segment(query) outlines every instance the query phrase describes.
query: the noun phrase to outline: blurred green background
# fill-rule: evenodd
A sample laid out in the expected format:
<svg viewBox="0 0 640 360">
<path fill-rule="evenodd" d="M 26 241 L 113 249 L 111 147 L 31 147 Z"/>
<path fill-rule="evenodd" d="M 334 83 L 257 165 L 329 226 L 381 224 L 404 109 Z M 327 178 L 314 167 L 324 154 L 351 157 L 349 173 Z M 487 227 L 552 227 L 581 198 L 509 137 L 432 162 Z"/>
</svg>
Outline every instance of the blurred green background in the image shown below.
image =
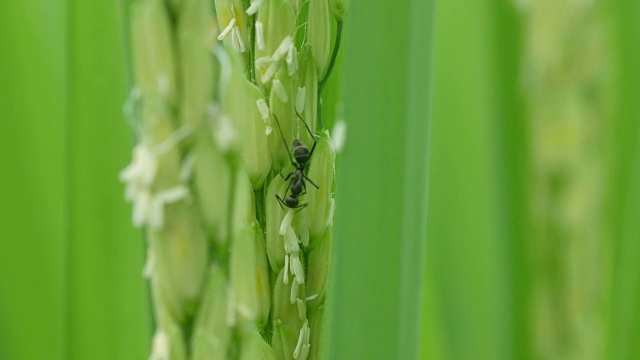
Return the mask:
<svg viewBox="0 0 640 360">
<path fill-rule="evenodd" d="M 347 26 L 342 79 L 349 135 L 338 173 L 337 244 L 331 296 L 330 349 L 324 353 L 331 359 L 509 359 L 544 358 L 537 347 L 534 310 L 535 284 L 546 271 L 532 260 L 537 237 L 534 204 L 539 198 L 534 133 L 537 110 L 555 107 L 532 96 L 531 81 L 525 74 L 536 54 L 527 53 L 529 41 L 537 38 L 542 45 L 560 41 L 553 31 L 543 38 L 532 32 L 531 2 L 492 1 L 353 0 Z M 115 0 L 99 1 L 59 0 L 21 0 L 0 4 L 0 225 L 0 359 L 146 359 L 151 330 L 146 285 L 140 274 L 145 256 L 140 232 L 134 231 L 117 174 L 129 161 L 132 137 L 121 110 L 127 94 L 121 3 Z M 595 340 L 603 346 L 592 358 L 640 359 L 640 34 L 640 3 L 636 0 L 598 1 L 592 12 L 602 26 L 595 36 L 608 45 L 591 56 L 604 59 L 602 82 L 583 90 L 607 105 L 598 114 L 598 178 L 602 178 L 597 212 L 603 261 L 578 268 L 577 283 L 595 271 L 603 278 L 596 290 L 601 323 Z M 571 35 L 577 45 L 594 35 L 579 26 Z M 541 18 L 568 1 L 540 1 L 548 7 L 536 15 Z M 571 250 L 558 247 L 552 255 L 563 261 L 576 256 Z M 585 58 L 568 56 L 566 69 L 578 68 Z M 548 97 L 562 103 L 564 94 L 549 86 Z M 569 349 L 565 355 L 545 358 L 576 358 Z"/>
</svg>

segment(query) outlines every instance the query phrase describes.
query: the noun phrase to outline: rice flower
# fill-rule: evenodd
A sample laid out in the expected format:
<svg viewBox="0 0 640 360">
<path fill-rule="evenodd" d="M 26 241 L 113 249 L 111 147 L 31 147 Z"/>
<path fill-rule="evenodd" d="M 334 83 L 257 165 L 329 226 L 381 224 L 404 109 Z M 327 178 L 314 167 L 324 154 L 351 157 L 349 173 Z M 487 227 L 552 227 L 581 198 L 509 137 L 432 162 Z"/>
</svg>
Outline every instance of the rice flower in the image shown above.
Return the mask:
<svg viewBox="0 0 640 360">
<path fill-rule="evenodd" d="M 151 284 L 156 332 L 152 340 L 150 359 L 290 359 L 301 360 L 317 358 L 332 249 L 336 151 L 317 111 L 320 79 L 326 82 L 337 48 L 331 54 L 330 39 L 342 33 L 332 34 L 330 21 L 345 9 L 344 1 L 312 0 L 309 14 L 301 13 L 301 2 L 286 0 L 131 0 L 131 45 L 135 83 L 126 110 L 133 118 L 138 137 L 130 163 L 119 175 L 126 187 L 125 198 L 133 204 L 132 225 L 145 230 L 148 257 L 142 274 Z M 294 139 L 309 152 L 317 142 L 312 156 L 301 166 L 293 156 Z"/>
</svg>

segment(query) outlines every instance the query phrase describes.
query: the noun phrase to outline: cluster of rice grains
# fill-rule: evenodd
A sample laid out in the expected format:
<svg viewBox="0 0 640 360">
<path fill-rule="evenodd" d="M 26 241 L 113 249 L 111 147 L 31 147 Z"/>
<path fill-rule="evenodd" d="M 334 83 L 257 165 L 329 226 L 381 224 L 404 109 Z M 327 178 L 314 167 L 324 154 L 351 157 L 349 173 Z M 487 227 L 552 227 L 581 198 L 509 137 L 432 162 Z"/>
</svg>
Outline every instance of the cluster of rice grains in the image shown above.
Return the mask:
<svg viewBox="0 0 640 360">
<path fill-rule="evenodd" d="M 533 163 L 532 215 L 533 231 L 531 246 L 536 274 L 533 283 L 533 336 L 536 359 L 596 359 L 602 356 L 606 298 L 608 258 L 610 252 L 603 234 L 605 230 L 602 221 L 604 174 L 605 169 L 603 145 L 608 103 L 606 94 L 607 68 L 606 27 L 597 1 L 557 1 L 553 0 L 531 1 L 524 0 L 522 5 L 525 12 L 526 50 L 526 67 L 525 80 L 530 109 Z"/>
<path fill-rule="evenodd" d="M 135 84 L 125 110 L 138 136 L 131 164 L 119 175 L 126 184 L 126 198 L 133 203 L 133 225 L 145 229 L 148 251 L 144 274 L 150 280 L 156 329 L 150 359 L 318 359 L 333 232 L 334 180 L 336 152 L 331 138 L 319 118 L 319 94 L 333 67 L 338 47 L 330 44 L 342 34 L 332 29 L 334 19 L 341 31 L 345 0 L 131 0 L 129 6 L 131 52 Z M 285 198 L 291 191 L 282 175 L 294 171 L 283 136 L 290 150 L 293 140 L 300 139 L 311 148 L 315 140 L 317 144 L 306 173 L 319 187 L 307 186 L 307 194 L 300 197 L 302 210 L 282 207 L 275 195 Z M 310 135 L 301 119 L 305 120 L 314 136 Z"/>
</svg>

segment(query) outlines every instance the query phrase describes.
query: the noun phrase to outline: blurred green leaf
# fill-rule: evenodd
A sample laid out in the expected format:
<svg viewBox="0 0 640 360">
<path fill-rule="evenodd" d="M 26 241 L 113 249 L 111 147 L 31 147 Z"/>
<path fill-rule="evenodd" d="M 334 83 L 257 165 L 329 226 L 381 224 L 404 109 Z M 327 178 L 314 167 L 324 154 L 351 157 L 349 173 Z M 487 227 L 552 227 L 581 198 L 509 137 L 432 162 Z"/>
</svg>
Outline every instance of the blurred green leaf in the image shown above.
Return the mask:
<svg viewBox="0 0 640 360">
<path fill-rule="evenodd" d="M 401 2 L 381 2 L 372 7 L 366 2 L 352 2 L 346 23 L 345 61 L 343 70 L 345 85 L 346 121 L 348 125 L 347 143 L 338 171 L 337 190 L 335 270 L 333 274 L 330 296 L 331 336 L 329 359 L 410 359 L 417 358 L 420 303 L 426 210 L 426 177 L 429 109 L 430 55 L 433 2 L 417 0 Z"/>
<path fill-rule="evenodd" d="M 640 153 L 638 149 L 640 141 L 640 43 L 637 38 L 640 33 L 640 3 L 632 0 L 625 0 L 616 2 L 609 2 L 609 12 L 614 43 L 615 98 L 616 114 L 612 123 L 612 134 L 610 147 L 613 158 L 611 164 L 611 188 L 609 192 L 609 218 L 612 225 L 614 248 L 612 270 L 612 286 L 610 318 L 607 349 L 607 359 L 630 359 L 640 357 L 640 346 L 637 341 L 637 335 L 640 331 L 640 270 L 640 242 L 640 220 Z"/>
<path fill-rule="evenodd" d="M 497 219 L 499 223 L 500 236 L 498 252 L 504 262 L 502 270 L 506 288 L 502 311 L 506 315 L 502 319 L 505 323 L 503 330 L 509 332 L 507 339 L 512 343 L 506 344 L 508 356 L 523 359 L 531 358 L 529 313 L 530 279 L 528 245 L 525 240 L 529 235 L 529 209 L 530 171 L 529 134 L 522 89 L 523 38 L 522 19 L 515 3 L 507 1 L 491 0 L 488 6 L 490 14 L 490 30 L 489 34 L 491 55 L 489 70 L 494 80 L 491 85 L 493 87 L 495 119 L 491 125 L 495 135 L 495 141 L 493 145 L 495 180 L 498 189 L 496 198 L 498 209 Z"/>
<path fill-rule="evenodd" d="M 514 101 L 506 96 L 517 85 L 513 78 L 518 75 L 515 63 L 507 55 L 517 53 L 517 48 L 502 48 L 505 42 L 517 46 L 513 38 L 498 33 L 507 33 L 514 28 L 506 16 L 488 0 L 477 2 L 453 1 L 439 3 L 436 33 L 434 99 L 430 173 L 427 260 L 428 279 L 424 307 L 427 322 L 425 336 L 433 336 L 437 339 L 424 339 L 421 358 L 482 359 L 512 359 L 516 335 L 512 294 L 514 285 L 512 269 L 515 265 L 509 240 L 518 230 L 504 227 L 518 215 L 508 213 L 509 202 L 519 200 L 510 196 L 522 190 L 505 186 L 509 170 L 513 170 L 522 155 L 521 151 L 503 158 L 502 151 L 513 143 L 501 143 L 508 136 L 502 126 L 518 127 L 517 123 L 508 123 L 519 110 L 501 106 L 502 101 Z"/>
<path fill-rule="evenodd" d="M 148 354 L 149 325 L 145 288 L 141 273 L 143 258 L 143 244 L 140 236 L 130 226 L 128 205 L 123 201 L 123 190 L 116 176 L 129 157 L 131 135 L 120 111 L 126 95 L 122 38 L 116 2 L 51 1 L 34 1 L 9 2 L 0 7 L 0 31 L 8 35 L 0 45 L 0 52 L 6 61 L 0 72 L 0 158 L 7 175 L 1 178 L 2 215 L 0 221 L 0 319 L 0 359 L 140 359 Z"/>
<path fill-rule="evenodd" d="M 67 91 L 65 84 L 66 70 L 65 35 L 66 31 L 65 2 L 61 0 L 46 1 L 4 1 L 0 7 L 0 33 L 4 35 L 0 45 L 0 85 L 0 162 L 2 169 L 0 182 L 0 359 L 62 359 L 63 329 L 63 298 L 64 198 L 62 190 L 65 172 L 63 150 L 66 111 L 65 102 Z"/>
<path fill-rule="evenodd" d="M 141 273 L 144 257 L 142 236 L 131 227 L 129 206 L 123 200 L 123 187 L 118 181 L 117 174 L 126 164 L 130 156 L 131 134 L 122 115 L 122 109 L 126 96 L 123 47 L 117 2 L 71 1 L 69 5 L 69 107 L 67 149 L 68 213 L 68 257 L 67 284 L 69 353 L 67 359 L 138 359 L 147 357 L 150 331 L 145 286 Z"/>
</svg>

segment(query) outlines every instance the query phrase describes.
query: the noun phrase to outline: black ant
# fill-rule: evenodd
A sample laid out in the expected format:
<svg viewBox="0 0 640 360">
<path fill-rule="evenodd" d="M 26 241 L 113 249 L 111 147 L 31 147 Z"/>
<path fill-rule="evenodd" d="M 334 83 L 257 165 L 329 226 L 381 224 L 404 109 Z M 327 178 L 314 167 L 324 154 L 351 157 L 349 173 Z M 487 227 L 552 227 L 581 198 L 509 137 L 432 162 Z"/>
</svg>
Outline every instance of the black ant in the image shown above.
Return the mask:
<svg viewBox="0 0 640 360">
<path fill-rule="evenodd" d="M 306 207 L 308 203 L 299 204 L 299 197 L 307 193 L 305 180 L 309 181 L 314 187 L 319 188 L 304 172 L 306 164 L 313 154 L 317 143 L 309 127 L 302 117 L 296 111 L 296 115 L 304 124 L 314 143 L 310 152 L 306 145 L 301 141 L 297 139 L 292 143 L 293 158 L 288 146 L 278 120 L 274 114 L 280 133 L 291 162 L 294 168 L 293 172 L 289 173 L 285 178 L 280 171 L 280 176 L 286 181 L 291 178 L 285 194 L 284 200 L 276 193 L 276 197 L 282 208 L 299 209 L 295 212 L 300 211 Z M 290 191 L 290 195 L 286 194 Z"/>
</svg>

